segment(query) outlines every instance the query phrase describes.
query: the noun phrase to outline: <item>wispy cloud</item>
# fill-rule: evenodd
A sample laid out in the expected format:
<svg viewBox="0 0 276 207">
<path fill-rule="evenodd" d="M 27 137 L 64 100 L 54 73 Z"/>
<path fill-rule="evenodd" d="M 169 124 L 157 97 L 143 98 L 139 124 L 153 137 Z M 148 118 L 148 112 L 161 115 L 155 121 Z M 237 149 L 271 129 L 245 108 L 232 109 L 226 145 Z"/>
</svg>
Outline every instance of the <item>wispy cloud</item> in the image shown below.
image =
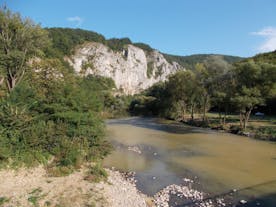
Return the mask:
<svg viewBox="0 0 276 207">
<path fill-rule="evenodd" d="M 83 23 L 84 19 L 78 16 L 73 16 L 75 17 L 69 17 L 68 16 L 67 21 L 72 22 L 76 24 L 75 26 L 79 26 Z"/>
<path fill-rule="evenodd" d="M 261 36 L 266 39 L 265 40 L 258 48 L 258 51 L 261 52 L 267 52 L 271 51 L 276 50 L 276 27 L 266 27 L 261 30 L 256 32 L 253 32 L 250 34 L 254 35 Z"/>
</svg>

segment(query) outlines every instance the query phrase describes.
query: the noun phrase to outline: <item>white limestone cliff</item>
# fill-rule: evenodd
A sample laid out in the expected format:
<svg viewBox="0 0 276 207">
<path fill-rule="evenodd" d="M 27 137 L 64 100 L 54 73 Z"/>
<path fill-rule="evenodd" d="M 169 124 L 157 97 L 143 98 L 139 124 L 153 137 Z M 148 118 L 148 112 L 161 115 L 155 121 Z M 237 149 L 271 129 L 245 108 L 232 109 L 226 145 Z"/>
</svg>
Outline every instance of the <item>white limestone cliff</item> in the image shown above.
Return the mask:
<svg viewBox="0 0 276 207">
<path fill-rule="evenodd" d="M 161 53 L 156 50 L 149 52 L 147 52 L 131 44 L 125 46 L 122 51 L 113 51 L 107 46 L 100 43 L 90 42 L 76 48 L 74 55 L 67 59 L 77 73 L 84 75 L 92 74 L 113 78 L 117 88 L 122 90 L 126 94 L 133 94 L 138 93 L 142 90 L 147 88 L 159 81 L 164 81 L 169 75 L 174 73 L 178 70 L 182 70 L 185 69 L 176 62 L 170 63 L 168 62 Z"/>
</svg>

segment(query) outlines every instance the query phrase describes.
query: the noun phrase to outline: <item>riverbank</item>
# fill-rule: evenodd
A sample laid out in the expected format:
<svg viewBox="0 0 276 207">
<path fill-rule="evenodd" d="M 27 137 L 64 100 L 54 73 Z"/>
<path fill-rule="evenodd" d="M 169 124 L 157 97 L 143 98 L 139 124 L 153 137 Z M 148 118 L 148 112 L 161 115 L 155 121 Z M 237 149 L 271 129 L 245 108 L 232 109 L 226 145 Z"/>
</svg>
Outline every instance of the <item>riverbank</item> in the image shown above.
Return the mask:
<svg viewBox="0 0 276 207">
<path fill-rule="evenodd" d="M 38 207 L 43 207 L 45 206 L 54 207 L 120 207 L 124 206 L 143 207 L 152 206 L 149 198 L 141 193 L 138 192 L 132 179 L 127 179 L 127 177 L 118 171 L 107 169 L 108 177 L 106 182 L 93 183 L 85 179 L 87 169 L 83 168 L 67 176 L 61 177 L 49 177 L 45 169 L 42 166 L 30 169 L 6 170 L 0 170 L 0 207 L 29 207 L 33 206 Z"/>
<path fill-rule="evenodd" d="M 261 117 L 252 115 L 249 121 L 246 131 L 241 130 L 239 124 L 239 119 L 238 115 L 228 115 L 226 122 L 222 125 L 222 121 L 217 113 L 207 113 L 206 121 L 202 121 L 202 117 L 196 114 L 194 119 L 189 118 L 184 121 L 180 120 L 179 122 L 192 126 L 206 128 L 223 132 L 235 134 L 252 138 L 267 141 L 276 141 L 276 120 L 275 116 L 265 116 Z"/>
</svg>

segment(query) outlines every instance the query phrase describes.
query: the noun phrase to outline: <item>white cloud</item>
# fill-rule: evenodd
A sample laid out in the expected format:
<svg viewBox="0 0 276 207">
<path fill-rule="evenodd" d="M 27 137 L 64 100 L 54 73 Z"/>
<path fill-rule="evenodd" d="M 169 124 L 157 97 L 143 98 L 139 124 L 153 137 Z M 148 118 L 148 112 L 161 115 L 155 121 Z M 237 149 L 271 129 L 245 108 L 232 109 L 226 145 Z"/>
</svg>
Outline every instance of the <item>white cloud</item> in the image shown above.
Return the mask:
<svg viewBox="0 0 276 207">
<path fill-rule="evenodd" d="M 274 27 L 267 27 L 260 30 L 261 31 L 250 33 L 253 35 L 261 36 L 261 37 L 265 38 L 265 41 L 258 47 L 258 51 L 261 52 L 267 52 L 276 50 L 276 28 Z"/>
<path fill-rule="evenodd" d="M 82 24 L 83 20 L 82 18 L 78 16 L 73 16 L 75 17 L 68 17 L 67 20 L 68 21 L 75 23 L 77 24 L 74 26 L 80 26 Z"/>
</svg>

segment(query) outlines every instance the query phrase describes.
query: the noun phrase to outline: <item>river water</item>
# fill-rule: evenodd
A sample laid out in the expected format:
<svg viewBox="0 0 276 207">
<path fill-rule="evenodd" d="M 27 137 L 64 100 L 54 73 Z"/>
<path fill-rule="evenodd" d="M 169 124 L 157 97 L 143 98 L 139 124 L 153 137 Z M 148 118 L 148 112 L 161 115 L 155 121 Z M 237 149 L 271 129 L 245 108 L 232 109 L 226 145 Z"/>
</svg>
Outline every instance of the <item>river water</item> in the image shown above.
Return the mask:
<svg viewBox="0 0 276 207">
<path fill-rule="evenodd" d="M 137 188 L 144 193 L 151 196 L 163 188 L 174 183 L 179 184 L 183 183 L 183 178 L 189 178 L 195 181 L 195 187 L 207 193 L 211 196 L 222 196 L 235 189 L 236 193 L 232 197 L 232 202 L 237 204 L 241 198 L 249 202 L 245 206 L 276 206 L 276 143 L 260 141 L 249 138 L 211 130 L 187 126 L 179 123 L 151 118 L 133 118 L 107 120 L 107 136 L 114 146 L 115 150 L 104 160 L 105 167 L 114 167 L 119 170 L 124 171 L 136 171 Z"/>
</svg>

